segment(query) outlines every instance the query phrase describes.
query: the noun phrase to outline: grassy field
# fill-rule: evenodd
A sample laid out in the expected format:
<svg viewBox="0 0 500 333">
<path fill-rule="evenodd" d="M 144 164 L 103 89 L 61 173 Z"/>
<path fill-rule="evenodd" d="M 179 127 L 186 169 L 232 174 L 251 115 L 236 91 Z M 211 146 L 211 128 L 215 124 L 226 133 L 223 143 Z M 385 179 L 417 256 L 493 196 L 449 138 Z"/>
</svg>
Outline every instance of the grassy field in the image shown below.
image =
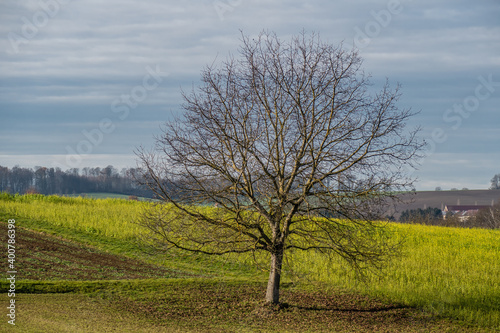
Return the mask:
<svg viewBox="0 0 500 333">
<path fill-rule="evenodd" d="M 333 285 L 375 296 L 387 297 L 407 305 L 424 309 L 430 312 L 489 327 L 500 327 L 500 231 L 421 226 L 422 225 L 401 225 L 393 224 L 395 235 L 405 238 L 405 245 L 402 256 L 391 263 L 383 271 L 367 275 L 367 280 L 360 284 L 353 275 L 348 273 L 348 267 L 341 261 L 330 262 L 330 270 L 325 269 L 320 257 L 314 254 L 302 254 L 299 261 L 295 255 L 295 270 L 302 271 L 309 269 L 317 280 Z"/>
<path fill-rule="evenodd" d="M 500 232 L 496 230 L 464 229 L 394 224 L 388 224 L 395 237 L 405 241 L 402 256 L 394 261 L 382 272 L 368 273 L 364 282 L 353 275 L 342 261 L 328 261 L 312 253 L 293 253 L 288 256 L 282 298 L 287 305 L 281 309 L 263 307 L 261 303 L 265 289 L 266 273 L 254 267 L 248 258 L 210 257 L 172 252 L 158 253 L 144 247 L 136 236 L 145 232 L 132 222 L 148 203 L 113 199 L 64 198 L 38 195 L 16 196 L 0 194 L 0 221 L 16 218 L 20 246 L 18 254 L 20 304 L 19 316 L 23 319 L 23 311 L 29 315 L 29 322 L 18 320 L 28 332 L 46 331 L 43 325 L 63 325 L 63 315 L 55 313 L 51 316 L 34 315 L 37 303 L 59 308 L 67 296 L 67 303 L 78 302 L 82 308 L 96 306 L 100 315 L 95 321 L 99 332 L 113 331 L 109 322 L 120 316 L 130 331 L 144 332 L 209 331 L 291 331 L 456 332 L 500 331 Z M 74 329 L 54 328 L 54 332 L 85 331 L 86 321 L 75 316 Z M 6 254 L 2 253 L 2 262 L 7 263 Z M 7 235 L 4 223 L 0 233 Z"/>
<path fill-rule="evenodd" d="M 100 291 L 92 292 L 73 291 L 69 293 L 52 292 L 46 289 L 46 293 L 23 293 L 16 297 L 19 307 L 16 327 L 7 327 L 0 323 L 0 332 L 16 331 L 21 332 L 215 332 L 448 332 L 492 332 L 490 330 L 460 325 L 445 318 L 438 318 L 418 310 L 375 300 L 365 296 L 335 292 L 305 292 L 285 286 L 283 292 L 290 305 L 280 309 L 263 307 L 260 301 L 263 285 L 258 283 L 212 280 L 182 280 L 175 281 L 159 280 L 138 280 L 134 288 L 120 283 L 104 286 L 100 284 L 92 287 Z"/>
</svg>

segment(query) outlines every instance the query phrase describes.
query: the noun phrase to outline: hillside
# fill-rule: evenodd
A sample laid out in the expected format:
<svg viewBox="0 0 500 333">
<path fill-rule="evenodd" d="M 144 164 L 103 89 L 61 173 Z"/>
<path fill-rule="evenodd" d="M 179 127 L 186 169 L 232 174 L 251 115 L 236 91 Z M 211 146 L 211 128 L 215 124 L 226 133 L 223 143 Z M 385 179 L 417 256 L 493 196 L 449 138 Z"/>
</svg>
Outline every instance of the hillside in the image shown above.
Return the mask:
<svg viewBox="0 0 500 333">
<path fill-rule="evenodd" d="M 400 196 L 401 202 L 397 203 L 394 207 L 387 212 L 387 215 L 394 215 L 397 219 L 402 211 L 409 209 L 425 209 L 429 207 L 443 209 L 447 205 L 491 205 L 500 201 L 500 190 L 460 190 L 458 191 L 420 191 L 413 194 L 405 194 Z"/>
<path fill-rule="evenodd" d="M 36 232 L 32 230 L 18 227 L 16 242 L 17 249 L 16 266 L 22 267 L 17 275 L 17 279 L 28 280 L 77 280 L 81 281 L 88 280 L 111 280 L 134 279 L 161 278 L 190 277 L 193 275 L 177 271 L 160 266 L 147 263 L 143 261 L 103 251 L 90 246 L 86 246 L 60 237 L 41 232 Z M 8 227 L 6 223 L 0 223 L 0 232 L 6 235 Z M 7 263 L 6 252 L 0 256 Z"/>
<path fill-rule="evenodd" d="M 383 224 L 401 248 L 397 260 L 387 262 L 384 271 L 366 271 L 363 280 L 339 257 L 326 258 L 319 253 L 290 252 L 283 273 L 282 289 L 283 303 L 281 307 L 266 307 L 262 301 L 266 286 L 265 257 L 260 255 L 211 257 L 151 248 L 138 236 L 147 234 L 133 222 L 148 202 L 113 199 L 70 198 L 53 196 L 0 194 L 0 232 L 7 234 L 6 221 L 15 219 L 15 266 L 18 270 L 15 289 L 19 301 L 19 321 L 15 324 L 23 332 L 69 331 L 74 332 L 106 332 L 125 318 L 131 318 L 129 325 L 144 320 L 154 327 L 146 330 L 135 326 L 122 332 L 228 332 L 241 331 L 286 332 L 492 332 L 500 330 L 500 286 L 498 274 L 500 259 L 500 235 L 498 230 L 452 228 L 394 223 Z M 96 318 L 72 313 L 70 318 L 62 304 L 73 304 L 78 301 L 79 308 L 95 309 Z M 0 286 L 5 294 L 10 287 L 10 282 L 6 279 Z M 7 264 L 7 250 L 0 256 Z M 256 268 L 255 263 L 265 263 Z"/>
</svg>

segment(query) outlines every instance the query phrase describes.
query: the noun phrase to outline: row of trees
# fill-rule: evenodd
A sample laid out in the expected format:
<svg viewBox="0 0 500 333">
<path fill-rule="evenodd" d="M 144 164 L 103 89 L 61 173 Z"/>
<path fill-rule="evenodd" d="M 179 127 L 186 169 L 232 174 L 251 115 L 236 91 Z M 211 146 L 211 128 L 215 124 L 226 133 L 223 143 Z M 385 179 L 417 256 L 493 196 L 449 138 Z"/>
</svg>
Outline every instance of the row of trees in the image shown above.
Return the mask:
<svg viewBox="0 0 500 333">
<path fill-rule="evenodd" d="M 400 222 L 408 223 L 431 224 L 438 224 L 443 218 L 441 209 L 428 207 L 430 208 L 423 209 L 419 208 L 420 209 L 409 209 L 402 212 L 399 218 Z"/>
<path fill-rule="evenodd" d="M 143 196 L 151 196 L 151 192 L 136 184 L 136 176 L 140 171 L 136 168 L 125 168 L 120 171 L 110 165 L 104 168 L 95 167 L 95 168 L 86 167 L 82 169 L 75 168 L 64 171 L 59 168 L 50 168 L 38 166 L 33 169 L 16 166 L 10 169 L 7 167 L 0 166 L 0 192 L 18 193 L 22 194 L 32 192 L 44 194 L 68 194 L 92 192 L 106 192 L 130 195 Z"/>
</svg>

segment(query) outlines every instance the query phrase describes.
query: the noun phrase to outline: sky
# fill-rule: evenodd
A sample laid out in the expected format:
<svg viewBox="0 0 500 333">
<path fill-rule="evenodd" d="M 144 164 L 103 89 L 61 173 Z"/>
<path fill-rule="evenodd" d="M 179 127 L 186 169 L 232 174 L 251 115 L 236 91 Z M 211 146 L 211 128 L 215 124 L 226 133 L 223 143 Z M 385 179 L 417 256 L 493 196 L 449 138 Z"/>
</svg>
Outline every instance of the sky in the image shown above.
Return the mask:
<svg viewBox="0 0 500 333">
<path fill-rule="evenodd" d="M 417 179 L 416 190 L 448 189 L 452 188 L 487 189 L 492 177 L 500 171 L 500 2 L 496 0 L 463 1 L 459 0 L 308 1 L 218 0 L 196 1 L 142 0 L 97 0 L 1 0 L 0 7 L 0 166 L 77 168 L 113 165 L 117 168 L 137 166 L 134 152 L 139 146 L 152 147 L 163 123 L 182 112 L 182 90 L 189 90 L 199 83 L 201 71 L 206 65 L 224 60 L 229 53 L 236 54 L 241 42 L 241 33 L 253 36 L 264 30 L 274 31 L 283 41 L 303 31 L 318 33 L 323 41 L 350 49 L 355 46 L 364 60 L 363 70 L 370 74 L 375 87 L 381 87 L 387 78 L 391 84 L 401 83 L 403 93 L 398 106 L 420 112 L 409 122 L 408 127 L 422 126 L 421 136 L 428 144 L 424 157 L 418 160 L 418 170 L 408 170 Z"/>
</svg>

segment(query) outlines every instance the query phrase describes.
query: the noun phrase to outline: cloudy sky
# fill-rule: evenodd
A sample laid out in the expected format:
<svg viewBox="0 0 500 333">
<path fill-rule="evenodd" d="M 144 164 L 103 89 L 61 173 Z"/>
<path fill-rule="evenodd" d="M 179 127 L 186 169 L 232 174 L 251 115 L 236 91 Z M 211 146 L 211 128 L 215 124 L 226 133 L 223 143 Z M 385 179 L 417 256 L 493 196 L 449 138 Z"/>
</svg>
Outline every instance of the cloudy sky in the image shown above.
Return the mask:
<svg viewBox="0 0 500 333">
<path fill-rule="evenodd" d="M 1 0 L 0 8 L 0 165 L 31 167 L 39 165 L 65 168 L 113 165 L 118 168 L 136 166 L 133 150 L 140 145 L 151 147 L 161 124 L 181 111 L 181 88 L 188 89 L 197 84 L 202 66 L 226 57 L 229 52 L 235 52 L 240 44 L 240 29 L 247 35 L 255 35 L 264 29 L 275 31 L 283 40 L 302 31 L 319 33 L 323 40 L 335 44 L 342 42 L 346 48 L 357 47 L 364 60 L 364 67 L 376 85 L 388 79 L 403 86 L 400 106 L 422 111 L 410 126 L 422 125 L 422 136 L 429 144 L 427 153 L 415 175 L 419 180 L 415 187 L 419 190 L 432 190 L 436 187 L 486 189 L 494 174 L 500 173 L 500 3 L 496 0 L 464 1 L 460 0 L 306 1 L 220 0 L 193 1 L 147 0 L 103 0 Z"/>
</svg>

